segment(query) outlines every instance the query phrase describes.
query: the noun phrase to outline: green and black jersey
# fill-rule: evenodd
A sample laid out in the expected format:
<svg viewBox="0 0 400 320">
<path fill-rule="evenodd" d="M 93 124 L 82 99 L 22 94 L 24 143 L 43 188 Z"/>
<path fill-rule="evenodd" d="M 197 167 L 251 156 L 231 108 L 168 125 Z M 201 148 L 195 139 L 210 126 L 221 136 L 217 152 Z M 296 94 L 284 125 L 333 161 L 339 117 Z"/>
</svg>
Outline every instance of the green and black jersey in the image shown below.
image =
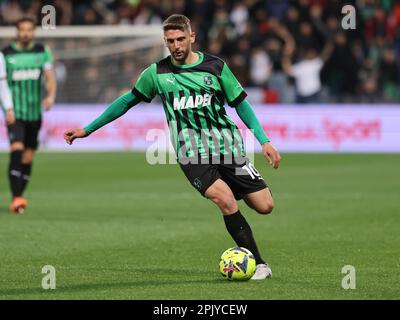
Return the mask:
<svg viewBox="0 0 400 320">
<path fill-rule="evenodd" d="M 18 48 L 15 42 L 2 50 L 5 59 L 6 65 L 8 84 L 11 91 L 16 119 L 28 121 L 37 121 L 41 119 L 42 109 L 41 100 L 42 102 L 42 78 L 43 70 L 52 68 L 52 52 L 46 47 L 37 43 L 32 43 L 29 48 L 23 49 Z"/>
<path fill-rule="evenodd" d="M 200 52 L 196 52 L 199 54 L 199 59 L 196 63 L 179 66 L 173 64 L 170 56 L 156 63 L 152 64 L 142 72 L 132 91 L 137 96 L 146 102 L 150 102 L 156 94 L 161 97 L 169 126 L 172 140 L 178 159 L 187 158 L 205 158 L 230 156 L 231 157 L 240 157 L 245 155 L 242 137 L 236 125 L 228 116 L 224 107 L 225 101 L 233 108 L 242 102 L 247 95 L 242 87 L 225 62 L 217 57 Z"/>
</svg>

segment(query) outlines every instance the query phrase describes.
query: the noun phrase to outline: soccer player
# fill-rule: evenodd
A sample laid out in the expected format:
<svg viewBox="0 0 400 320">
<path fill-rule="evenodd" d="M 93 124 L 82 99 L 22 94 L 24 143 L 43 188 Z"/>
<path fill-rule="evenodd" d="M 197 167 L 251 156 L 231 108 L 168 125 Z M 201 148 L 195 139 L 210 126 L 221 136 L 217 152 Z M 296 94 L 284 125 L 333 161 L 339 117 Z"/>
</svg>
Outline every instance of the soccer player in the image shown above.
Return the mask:
<svg viewBox="0 0 400 320">
<path fill-rule="evenodd" d="M 263 260 L 255 242 L 251 228 L 239 210 L 236 200 L 244 199 L 248 206 L 262 214 L 269 214 L 273 208 L 273 201 L 271 193 L 260 174 L 245 156 L 243 141 L 236 125 L 227 115 L 223 105 L 225 101 L 234 108 L 247 127 L 251 129 L 262 146 L 263 153 L 273 167 L 278 168 L 281 159 L 279 153 L 266 136 L 246 98 L 245 92 L 225 62 L 214 56 L 198 51 L 191 51 L 196 35 L 191 29 L 189 18 L 175 14 L 166 19 L 163 24 L 164 40 L 171 55 L 144 70 L 131 91 L 118 98 L 96 119 L 86 127 L 70 129 L 64 133 L 64 138 L 68 144 L 72 144 L 74 139 L 86 137 L 101 127 L 119 117 L 141 101 L 150 102 L 155 95 L 159 95 L 162 101 L 180 167 L 190 182 L 202 195 L 215 203 L 222 213 L 227 230 L 238 246 L 245 247 L 253 253 L 257 264 L 256 272 L 252 279 L 259 280 L 273 276 L 268 264 Z"/>
<path fill-rule="evenodd" d="M 8 171 L 9 181 L 12 197 L 12 201 L 9 208 L 12 213 L 22 213 L 27 205 L 27 201 L 22 196 L 30 178 L 35 151 L 38 147 L 38 136 L 41 125 L 42 109 L 49 110 L 54 103 L 56 91 L 56 83 L 52 65 L 52 53 L 48 48 L 34 41 L 35 21 L 28 17 L 23 17 L 16 23 L 17 33 L 17 39 L 8 46 L 2 50 L 6 65 L 8 83 L 11 92 L 15 116 L 15 122 L 7 124 L 10 146 L 10 159 Z M 46 84 L 46 95 L 42 101 L 42 81 L 44 77 Z"/>
</svg>

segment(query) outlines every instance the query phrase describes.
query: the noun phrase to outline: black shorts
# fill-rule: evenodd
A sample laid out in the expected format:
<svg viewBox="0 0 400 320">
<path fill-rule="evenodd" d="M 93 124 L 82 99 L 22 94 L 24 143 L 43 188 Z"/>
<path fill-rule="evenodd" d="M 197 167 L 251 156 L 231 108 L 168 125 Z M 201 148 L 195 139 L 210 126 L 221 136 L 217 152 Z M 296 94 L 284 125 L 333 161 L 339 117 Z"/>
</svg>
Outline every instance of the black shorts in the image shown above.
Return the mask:
<svg viewBox="0 0 400 320">
<path fill-rule="evenodd" d="M 14 124 L 7 126 L 10 144 L 14 143 L 19 142 L 23 143 L 25 148 L 28 148 L 36 150 L 39 145 L 38 137 L 41 126 L 41 120 L 37 121 L 32 121 L 16 120 Z"/>
<path fill-rule="evenodd" d="M 233 160 L 233 164 L 227 164 L 223 163 L 217 164 L 195 164 L 191 163 L 185 164 L 180 164 L 180 166 L 190 183 L 204 196 L 207 189 L 218 179 L 222 179 L 231 189 L 236 199 L 238 200 L 242 199 L 244 195 L 258 191 L 268 187 L 262 177 L 248 158 L 244 158 L 245 162 L 238 163 Z"/>
</svg>

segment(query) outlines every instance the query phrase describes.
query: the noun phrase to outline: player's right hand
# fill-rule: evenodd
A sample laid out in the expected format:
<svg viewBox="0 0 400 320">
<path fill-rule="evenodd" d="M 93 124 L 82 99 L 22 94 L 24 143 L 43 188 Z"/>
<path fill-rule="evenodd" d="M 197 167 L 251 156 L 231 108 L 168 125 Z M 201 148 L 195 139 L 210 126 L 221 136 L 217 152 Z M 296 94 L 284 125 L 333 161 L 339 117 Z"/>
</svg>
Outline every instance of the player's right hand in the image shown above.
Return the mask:
<svg viewBox="0 0 400 320">
<path fill-rule="evenodd" d="M 77 138 L 83 138 L 88 136 L 88 134 L 84 129 L 80 128 L 75 128 L 73 129 L 67 130 L 64 134 L 64 138 L 67 144 L 72 145 L 73 141 Z"/>
</svg>

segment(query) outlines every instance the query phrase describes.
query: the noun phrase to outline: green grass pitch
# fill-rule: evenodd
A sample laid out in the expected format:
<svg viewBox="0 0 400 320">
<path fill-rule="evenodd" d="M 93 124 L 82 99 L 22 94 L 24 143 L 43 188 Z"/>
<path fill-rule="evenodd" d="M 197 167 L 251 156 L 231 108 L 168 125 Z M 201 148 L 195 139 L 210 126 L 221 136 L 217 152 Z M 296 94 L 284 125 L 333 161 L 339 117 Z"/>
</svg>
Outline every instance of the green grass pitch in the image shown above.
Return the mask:
<svg viewBox="0 0 400 320">
<path fill-rule="evenodd" d="M 266 216 L 259 215 L 240 202 L 240 208 L 250 223 L 261 251 L 273 269 L 273 279 L 260 282 L 230 282 L 223 279 L 218 270 L 219 257 L 224 250 L 234 245 L 226 230 L 220 213 L 211 202 L 201 197 L 189 183 L 176 165 L 147 165 L 144 153 L 39 153 L 34 166 L 33 177 L 26 194 L 30 204 L 26 214 L 17 216 L 8 213 L 9 196 L 6 176 L 7 154 L 1 154 L 0 172 L 4 172 L 0 184 L 0 299 L 400 299 L 400 155 L 325 154 L 284 154 L 280 169 L 276 171 L 267 166 L 260 155 L 256 156 L 255 165 L 272 188 L 276 204 L 273 214 Z M 41 288 L 42 275 L 41 270 L 45 264 L 56 267 L 56 290 L 45 290 Z M 341 271 L 346 264 L 356 268 L 356 290 L 344 290 L 341 285 L 344 275 Z"/>
</svg>

